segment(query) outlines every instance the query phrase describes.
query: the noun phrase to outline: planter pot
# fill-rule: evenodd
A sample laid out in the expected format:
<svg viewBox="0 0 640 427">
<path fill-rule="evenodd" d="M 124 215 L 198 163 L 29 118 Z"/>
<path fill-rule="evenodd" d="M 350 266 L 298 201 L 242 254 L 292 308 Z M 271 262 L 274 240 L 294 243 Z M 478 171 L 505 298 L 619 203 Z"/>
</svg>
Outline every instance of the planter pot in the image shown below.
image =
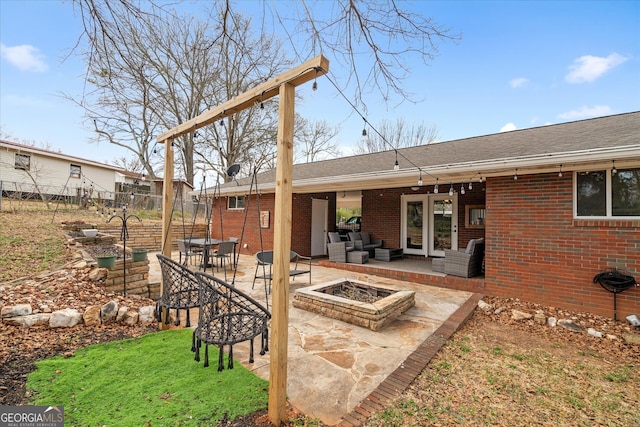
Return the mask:
<svg viewBox="0 0 640 427">
<path fill-rule="evenodd" d="M 132 262 L 138 262 L 145 261 L 147 258 L 147 250 L 145 249 L 133 249 L 132 248 L 131 253 Z"/>
<path fill-rule="evenodd" d="M 97 263 L 98 263 L 98 267 L 103 268 L 110 268 L 114 266 L 116 261 L 116 255 L 110 255 L 108 256 L 102 256 L 96 257 Z"/>
<path fill-rule="evenodd" d="M 85 237 L 93 238 L 97 236 L 99 230 L 95 229 L 83 229 L 81 230 Z"/>
</svg>

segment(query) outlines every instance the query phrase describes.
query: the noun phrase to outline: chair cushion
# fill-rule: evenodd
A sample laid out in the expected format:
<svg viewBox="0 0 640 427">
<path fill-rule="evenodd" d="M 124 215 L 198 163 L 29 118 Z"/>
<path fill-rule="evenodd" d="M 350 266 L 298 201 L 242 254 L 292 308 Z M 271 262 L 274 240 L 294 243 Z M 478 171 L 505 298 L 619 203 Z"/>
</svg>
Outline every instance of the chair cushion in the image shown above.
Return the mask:
<svg viewBox="0 0 640 427">
<path fill-rule="evenodd" d="M 362 240 L 361 237 L 361 233 L 359 232 L 351 232 L 347 235 L 349 235 L 349 240 L 351 241 L 355 241 Z"/>
<path fill-rule="evenodd" d="M 360 235 L 363 245 L 367 245 L 371 244 L 371 241 L 370 236 L 368 232 L 361 232 Z"/>
<path fill-rule="evenodd" d="M 341 241 L 341 238 L 339 233 L 337 232 L 328 232 L 328 237 L 329 243 L 337 243 Z"/>
<path fill-rule="evenodd" d="M 476 244 L 483 244 L 484 242 L 484 238 L 479 238 L 477 239 L 472 239 L 469 241 L 465 251 L 466 254 L 473 254 L 475 249 Z"/>
</svg>

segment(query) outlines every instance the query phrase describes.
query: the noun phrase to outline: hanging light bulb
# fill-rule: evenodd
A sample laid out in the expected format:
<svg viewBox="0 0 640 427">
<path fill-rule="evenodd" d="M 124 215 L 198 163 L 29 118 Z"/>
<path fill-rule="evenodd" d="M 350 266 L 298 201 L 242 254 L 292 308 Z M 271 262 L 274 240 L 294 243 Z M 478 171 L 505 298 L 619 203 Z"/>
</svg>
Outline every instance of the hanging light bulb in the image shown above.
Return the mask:
<svg viewBox="0 0 640 427">
<path fill-rule="evenodd" d="M 558 175 L 558 177 L 562 177 L 563 175 L 562 169 L 562 165 L 561 163 Z"/>
<path fill-rule="evenodd" d="M 612 174 L 616 174 L 617 172 L 617 170 L 615 166 L 615 160 L 612 161 L 613 165 L 612 170 Z"/>
<path fill-rule="evenodd" d="M 318 87 L 317 80 L 317 76 L 318 70 L 319 69 L 315 68 L 315 76 L 314 81 L 312 87 L 312 89 L 314 92 L 317 91 Z"/>
<path fill-rule="evenodd" d="M 422 186 L 423 184 L 423 182 L 422 175 L 420 174 L 418 182 L 418 186 Z"/>
<path fill-rule="evenodd" d="M 452 183 L 451 184 L 450 189 L 448 194 L 450 195 L 448 196 L 452 196 L 454 195 L 454 191 Z"/>
<path fill-rule="evenodd" d="M 434 192 L 436 195 L 439 191 L 438 178 L 436 178 L 436 184 L 434 186 Z"/>
<path fill-rule="evenodd" d="M 471 190 L 472 190 L 473 186 L 472 187 L 472 182 L 470 181 L 468 185 L 468 189 Z"/>
<path fill-rule="evenodd" d="M 465 194 L 465 191 L 464 184 L 461 185 L 460 193 L 463 195 Z"/>
<path fill-rule="evenodd" d="M 400 169 L 398 160 L 397 151 L 398 150 L 395 150 L 395 154 L 396 156 L 394 166 L 394 171 L 398 171 Z"/>
<path fill-rule="evenodd" d="M 517 169 L 516 167 L 514 176 L 513 178 L 514 180 L 518 180 Z"/>
<path fill-rule="evenodd" d="M 482 175 L 480 175 L 479 180 L 480 184 L 481 183 L 483 182 L 483 178 Z"/>
</svg>

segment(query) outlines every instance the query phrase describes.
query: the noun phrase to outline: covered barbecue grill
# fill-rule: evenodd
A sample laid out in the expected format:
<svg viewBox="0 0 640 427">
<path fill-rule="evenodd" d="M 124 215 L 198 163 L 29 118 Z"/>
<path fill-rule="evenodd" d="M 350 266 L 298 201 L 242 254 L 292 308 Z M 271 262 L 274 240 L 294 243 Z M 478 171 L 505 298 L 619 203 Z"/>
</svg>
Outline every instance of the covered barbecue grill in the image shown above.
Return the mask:
<svg viewBox="0 0 640 427">
<path fill-rule="evenodd" d="M 623 271 L 614 268 L 598 274 L 594 277 L 593 282 L 598 283 L 606 290 L 614 294 L 614 321 L 617 320 L 617 316 L 616 295 L 636 285 L 636 279 L 632 276 Z"/>
</svg>

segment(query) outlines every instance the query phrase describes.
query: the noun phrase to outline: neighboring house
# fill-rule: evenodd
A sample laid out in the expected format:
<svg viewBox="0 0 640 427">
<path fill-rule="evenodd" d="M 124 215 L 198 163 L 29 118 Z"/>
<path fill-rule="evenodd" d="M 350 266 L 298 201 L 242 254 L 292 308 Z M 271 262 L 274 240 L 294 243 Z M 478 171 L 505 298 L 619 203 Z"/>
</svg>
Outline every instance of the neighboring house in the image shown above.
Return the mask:
<svg viewBox="0 0 640 427">
<path fill-rule="evenodd" d="M 363 230 L 384 241 L 385 247 L 398 247 L 411 257 L 442 257 L 446 248 L 464 248 L 470 239 L 485 236 L 485 279 L 433 280 L 436 284 L 477 291 L 491 295 L 520 298 L 553 306 L 612 316 L 613 296 L 592 281 L 596 274 L 610 268 L 623 268 L 640 280 L 640 111 L 624 114 L 508 132 L 383 152 L 295 165 L 293 171 L 292 250 L 305 255 L 321 256 L 326 253 L 326 232 L 335 229 L 336 198 L 348 191 L 360 191 Z M 274 170 L 257 175 L 260 198 L 250 193 L 250 178 L 223 185 L 220 199 L 223 204 L 214 206 L 211 226 L 213 237 L 239 236 L 245 228 L 246 254 L 273 247 L 273 226 L 275 174 Z M 618 313 L 640 313 L 640 287 L 617 294 Z M 400 170 L 393 170 L 397 159 Z"/>
<path fill-rule="evenodd" d="M 66 198 L 71 199 L 88 196 L 95 200 L 99 199 L 107 201 L 114 199 L 116 172 L 121 172 L 121 169 L 105 164 L 64 154 L 4 140 L 0 140 L 0 178 L 3 194 L 13 194 L 19 197 L 37 197 L 41 195 L 50 198 Z"/>
<path fill-rule="evenodd" d="M 122 170 L 116 171 L 116 181 L 115 186 L 116 192 L 121 193 L 151 194 L 152 190 L 152 182 L 148 180 L 145 174 L 136 173 Z"/>
</svg>

